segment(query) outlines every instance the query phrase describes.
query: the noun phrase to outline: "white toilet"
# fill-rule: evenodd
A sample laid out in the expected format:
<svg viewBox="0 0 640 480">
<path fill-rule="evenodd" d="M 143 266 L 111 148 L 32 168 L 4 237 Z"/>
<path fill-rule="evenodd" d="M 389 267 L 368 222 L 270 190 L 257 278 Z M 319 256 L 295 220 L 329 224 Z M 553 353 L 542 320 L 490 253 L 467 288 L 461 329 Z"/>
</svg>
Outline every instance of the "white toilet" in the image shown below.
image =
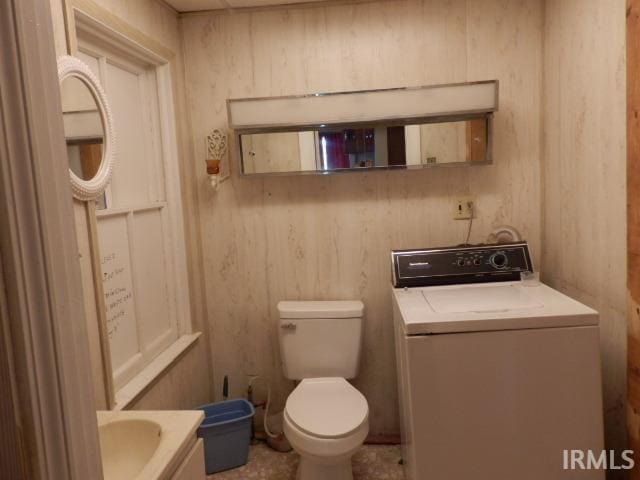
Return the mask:
<svg viewBox="0 0 640 480">
<path fill-rule="evenodd" d="M 297 476 L 298 480 L 352 480 L 351 457 L 363 443 L 368 433 L 368 405 L 365 397 L 346 380 L 355 377 L 358 371 L 361 343 L 364 305 L 359 301 L 283 301 L 278 304 L 280 319 L 280 344 L 284 373 L 287 378 L 301 381 L 287 399 L 284 414 L 284 432 L 293 448 L 301 457 Z"/>
</svg>

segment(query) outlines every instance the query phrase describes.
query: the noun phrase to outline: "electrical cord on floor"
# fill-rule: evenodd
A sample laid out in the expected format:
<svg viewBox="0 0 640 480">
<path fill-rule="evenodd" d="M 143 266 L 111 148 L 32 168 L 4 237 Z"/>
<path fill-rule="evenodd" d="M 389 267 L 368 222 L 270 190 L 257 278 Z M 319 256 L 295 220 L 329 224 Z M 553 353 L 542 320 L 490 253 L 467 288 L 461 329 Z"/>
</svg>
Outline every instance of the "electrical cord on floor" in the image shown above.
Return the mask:
<svg viewBox="0 0 640 480">
<path fill-rule="evenodd" d="M 263 377 L 259 375 L 255 375 L 250 378 L 248 387 L 250 391 L 251 391 L 254 380 L 259 379 L 263 381 L 267 387 L 267 399 L 264 407 L 263 426 L 266 434 L 270 437 L 275 439 L 279 437 L 279 434 L 273 434 L 270 430 L 268 426 L 268 413 L 271 401 L 271 388 L 269 384 Z"/>
</svg>

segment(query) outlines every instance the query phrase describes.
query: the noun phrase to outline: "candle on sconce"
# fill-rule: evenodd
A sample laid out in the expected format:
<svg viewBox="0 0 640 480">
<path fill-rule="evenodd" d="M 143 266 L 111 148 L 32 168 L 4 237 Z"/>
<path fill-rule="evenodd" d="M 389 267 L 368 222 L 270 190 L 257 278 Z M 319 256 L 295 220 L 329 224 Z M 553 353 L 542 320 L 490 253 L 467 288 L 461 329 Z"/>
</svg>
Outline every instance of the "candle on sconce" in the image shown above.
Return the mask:
<svg viewBox="0 0 640 480">
<path fill-rule="evenodd" d="M 213 187 L 217 188 L 219 182 L 217 177 L 220 173 L 220 164 L 222 159 L 227 152 L 227 135 L 219 129 L 214 129 L 206 138 L 207 157 L 206 159 L 207 173 L 209 176 Z"/>
</svg>

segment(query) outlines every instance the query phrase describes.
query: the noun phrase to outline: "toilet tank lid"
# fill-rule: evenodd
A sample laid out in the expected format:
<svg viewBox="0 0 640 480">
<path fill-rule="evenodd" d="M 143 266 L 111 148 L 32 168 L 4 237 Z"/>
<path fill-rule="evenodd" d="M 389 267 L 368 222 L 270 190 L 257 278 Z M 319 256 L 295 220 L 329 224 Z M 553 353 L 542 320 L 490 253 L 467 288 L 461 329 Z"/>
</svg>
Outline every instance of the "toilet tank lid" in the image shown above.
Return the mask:
<svg viewBox="0 0 640 480">
<path fill-rule="evenodd" d="M 280 301 L 277 306 L 279 312 L 280 318 L 287 319 L 322 318 L 358 318 L 363 316 L 364 306 L 361 301 Z"/>
</svg>

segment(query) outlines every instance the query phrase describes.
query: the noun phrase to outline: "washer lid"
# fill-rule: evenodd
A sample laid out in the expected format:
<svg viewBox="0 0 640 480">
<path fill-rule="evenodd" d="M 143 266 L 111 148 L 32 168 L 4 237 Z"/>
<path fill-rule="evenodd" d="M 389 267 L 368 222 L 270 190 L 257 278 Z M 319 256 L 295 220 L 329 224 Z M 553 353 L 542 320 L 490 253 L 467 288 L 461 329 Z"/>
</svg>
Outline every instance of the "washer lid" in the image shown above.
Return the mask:
<svg viewBox="0 0 640 480">
<path fill-rule="evenodd" d="M 494 312 L 538 308 L 543 307 L 542 303 L 533 299 L 522 290 L 514 285 L 508 285 L 473 287 L 468 287 L 461 289 L 446 289 L 424 290 L 423 295 L 435 313 L 485 312 Z"/>
<path fill-rule="evenodd" d="M 543 328 L 551 328 L 598 325 L 598 312 L 537 281 L 527 281 L 440 286 L 394 289 L 394 300 L 397 305 L 403 330 L 406 335 L 418 335 Z"/>
<path fill-rule="evenodd" d="M 343 378 L 315 378 L 311 379 L 304 379 L 289 396 L 286 402 L 285 411 L 289 418 L 299 429 L 312 436 L 324 438 L 340 438 L 348 435 L 361 426 L 368 419 L 368 405 L 364 396 Z"/>
</svg>

